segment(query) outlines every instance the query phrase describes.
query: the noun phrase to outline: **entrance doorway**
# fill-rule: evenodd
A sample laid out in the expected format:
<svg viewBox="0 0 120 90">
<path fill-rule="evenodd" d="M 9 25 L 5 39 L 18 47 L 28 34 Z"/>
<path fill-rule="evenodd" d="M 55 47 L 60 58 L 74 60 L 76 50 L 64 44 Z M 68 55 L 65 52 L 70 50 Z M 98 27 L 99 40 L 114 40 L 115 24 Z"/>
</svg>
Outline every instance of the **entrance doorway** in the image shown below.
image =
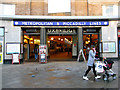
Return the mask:
<svg viewBox="0 0 120 90">
<path fill-rule="evenodd" d="M 66 35 L 62 36 L 48 36 L 47 40 L 48 50 L 48 55 L 49 59 L 56 60 L 67 60 L 72 58 L 72 36 L 66 36 L 68 35 L 64 36 Z"/>
<path fill-rule="evenodd" d="M 120 58 L 120 37 L 118 37 L 118 58 Z"/>
<path fill-rule="evenodd" d="M 29 35 L 24 35 L 24 60 L 27 62 L 34 62 L 35 60 L 34 49 L 36 46 L 38 50 L 39 49 L 40 41 L 40 36 L 36 35 L 35 36 L 31 35 L 33 36 Z M 38 62 L 38 59 L 37 60 Z"/>
<path fill-rule="evenodd" d="M 34 62 L 35 61 L 34 48 L 37 47 L 35 48 L 39 49 L 40 41 L 40 36 L 36 35 L 24 35 L 24 58 L 25 62 Z M 37 60 L 38 62 L 38 59 Z"/>
<path fill-rule="evenodd" d="M 35 62 L 34 47 L 35 49 L 35 47 L 39 49 L 40 41 L 40 28 L 22 28 L 23 32 L 23 58 L 25 62 Z M 38 61 L 38 60 L 39 59 L 35 60 Z"/>
<path fill-rule="evenodd" d="M 99 30 L 95 29 L 85 29 L 83 32 L 83 50 L 87 61 L 88 59 L 89 52 L 91 45 L 94 45 L 96 49 L 96 56 L 94 57 L 98 58 L 100 56 L 99 47 Z"/>
</svg>

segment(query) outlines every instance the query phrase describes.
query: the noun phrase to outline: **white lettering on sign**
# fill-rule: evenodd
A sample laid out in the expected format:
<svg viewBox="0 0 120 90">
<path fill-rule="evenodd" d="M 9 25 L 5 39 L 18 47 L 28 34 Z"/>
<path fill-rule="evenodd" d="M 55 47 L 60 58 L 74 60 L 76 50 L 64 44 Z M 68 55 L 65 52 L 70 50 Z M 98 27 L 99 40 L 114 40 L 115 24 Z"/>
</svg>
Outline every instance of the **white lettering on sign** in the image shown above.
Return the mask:
<svg viewBox="0 0 120 90">
<path fill-rule="evenodd" d="M 63 22 L 63 25 L 86 25 L 86 22 Z"/>
<path fill-rule="evenodd" d="M 76 30 L 74 29 L 47 29 L 47 32 L 50 33 L 76 33 Z"/>
<path fill-rule="evenodd" d="M 22 22 L 22 25 L 53 25 L 53 22 Z"/>
<path fill-rule="evenodd" d="M 69 22 L 65 21 L 67 22 L 46 22 L 32 21 L 14 21 L 14 25 L 24 25 L 22 26 L 26 25 L 30 26 L 28 25 L 33 26 L 46 26 L 44 25 L 55 26 L 53 25 L 57 26 L 55 25 L 60 26 L 58 25 L 65 26 L 87 26 L 85 25 L 90 26 L 96 26 L 94 25 L 98 26 L 99 25 L 104 26 L 109 25 L 109 22 L 107 21 L 87 21 L 75 22 L 71 22 L 73 21 Z"/>
<path fill-rule="evenodd" d="M 101 25 L 101 22 L 90 22 L 90 25 Z"/>
</svg>

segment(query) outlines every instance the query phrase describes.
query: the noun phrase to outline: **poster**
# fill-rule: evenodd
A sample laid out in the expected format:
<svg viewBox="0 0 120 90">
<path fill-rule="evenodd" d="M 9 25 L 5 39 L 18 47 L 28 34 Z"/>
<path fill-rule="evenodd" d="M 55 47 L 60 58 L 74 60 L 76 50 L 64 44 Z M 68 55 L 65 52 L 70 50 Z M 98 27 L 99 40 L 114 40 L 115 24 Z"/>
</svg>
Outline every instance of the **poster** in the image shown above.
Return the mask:
<svg viewBox="0 0 120 90">
<path fill-rule="evenodd" d="M 0 63 L 2 63 L 2 54 L 0 54 Z"/>
<path fill-rule="evenodd" d="M 115 52 L 115 42 L 103 42 L 103 52 Z"/>
<path fill-rule="evenodd" d="M 120 55 L 120 39 L 119 41 L 119 57 Z"/>
<path fill-rule="evenodd" d="M 39 54 L 40 58 L 39 59 L 40 63 L 47 63 L 47 56 L 46 58 L 47 52 L 47 45 L 40 45 L 39 48 Z"/>
<path fill-rule="evenodd" d="M 40 45 L 39 47 L 39 51 L 40 55 L 42 53 L 48 53 L 46 52 L 47 50 L 47 46 L 45 45 Z"/>
<path fill-rule="evenodd" d="M 19 54 L 13 54 L 13 63 L 19 63 Z"/>
<path fill-rule="evenodd" d="M 0 36 L 4 36 L 4 28 L 0 28 Z"/>
<path fill-rule="evenodd" d="M 23 44 L 21 44 L 21 53 L 23 53 Z"/>
<path fill-rule="evenodd" d="M 103 43 L 100 43 L 99 46 L 99 52 L 102 52 L 102 45 L 101 44 Z"/>
<path fill-rule="evenodd" d="M 2 43 L 0 41 L 0 52 L 2 52 Z"/>
<path fill-rule="evenodd" d="M 103 43 L 103 51 L 106 52 L 109 50 L 108 43 Z"/>
<path fill-rule="evenodd" d="M 7 54 L 20 53 L 20 43 L 7 43 Z"/>
<path fill-rule="evenodd" d="M 109 52 L 115 52 L 115 43 L 110 43 L 109 46 Z"/>
</svg>

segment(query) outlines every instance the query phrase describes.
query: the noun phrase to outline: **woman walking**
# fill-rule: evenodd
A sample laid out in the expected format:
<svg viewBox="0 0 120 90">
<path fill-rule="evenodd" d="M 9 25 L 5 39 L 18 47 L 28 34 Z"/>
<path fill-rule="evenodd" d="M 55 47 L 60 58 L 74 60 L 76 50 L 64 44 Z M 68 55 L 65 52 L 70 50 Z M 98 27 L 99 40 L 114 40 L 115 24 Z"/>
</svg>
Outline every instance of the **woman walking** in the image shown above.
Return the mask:
<svg viewBox="0 0 120 90">
<path fill-rule="evenodd" d="M 88 68 L 85 73 L 83 77 L 83 79 L 88 80 L 89 80 L 87 76 L 87 75 L 91 69 L 92 68 L 93 68 L 93 72 L 95 77 L 95 79 L 101 78 L 101 76 L 97 76 L 95 69 L 94 61 L 95 59 L 96 51 L 93 44 L 92 46 L 91 44 L 91 48 L 89 52 L 88 63 L 87 62 Z"/>
</svg>

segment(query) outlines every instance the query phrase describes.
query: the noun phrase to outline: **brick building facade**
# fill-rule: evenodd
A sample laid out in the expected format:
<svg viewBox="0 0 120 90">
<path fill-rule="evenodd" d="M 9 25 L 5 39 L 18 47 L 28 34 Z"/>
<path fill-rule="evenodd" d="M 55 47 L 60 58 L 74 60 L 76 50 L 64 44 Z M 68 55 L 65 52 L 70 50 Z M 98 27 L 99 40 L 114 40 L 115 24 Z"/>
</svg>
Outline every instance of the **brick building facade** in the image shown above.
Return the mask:
<svg viewBox="0 0 120 90">
<path fill-rule="evenodd" d="M 10 48 L 13 46 L 18 44 L 18 48 L 16 48 L 17 53 L 21 54 L 20 55 L 20 60 L 21 62 L 33 60 L 34 56 L 33 55 L 33 49 L 36 43 L 39 47 L 39 45 L 47 45 L 47 51 L 46 51 L 48 59 L 52 60 L 57 58 L 58 59 L 75 60 L 76 62 L 80 50 L 83 50 L 85 58 L 87 59 L 86 52 L 87 47 L 93 44 L 96 46 L 97 52 L 97 57 L 103 58 L 104 57 L 115 59 L 120 57 L 120 38 L 119 31 L 120 33 L 119 10 L 119 0 L 104 0 L 106 1 L 100 0 L 68 0 L 66 1 L 70 1 L 70 7 L 68 12 L 63 12 L 47 13 L 49 12 L 48 1 L 50 0 L 20 0 L 22 1 L 14 0 L 2 0 L 0 5 L 0 38 L 0 54 L 1 58 L 0 63 L 12 63 L 12 54 L 15 53 L 15 50 Z M 61 8 L 65 6 L 61 4 L 59 7 L 61 7 Z M 67 54 L 69 48 L 70 55 Z M 63 59 L 62 57 L 58 55 L 63 55 Z"/>
<path fill-rule="evenodd" d="M 11 1 L 13 0 L 9 1 L 11 0 L 8 1 L 6 0 L 2 0 L 1 3 L 6 4 L 15 4 L 16 8 L 15 9 L 15 15 L 34 15 L 49 16 L 102 16 L 102 6 L 117 5 L 118 7 L 118 4 L 119 0 L 109 0 L 105 1 L 101 0 L 103 1 L 99 0 L 95 1 L 96 0 L 71 0 L 71 12 L 67 13 L 63 12 L 65 13 L 57 13 L 49 14 L 48 11 L 48 1 L 46 0 L 23 0 L 19 1 L 17 0 Z"/>
</svg>

